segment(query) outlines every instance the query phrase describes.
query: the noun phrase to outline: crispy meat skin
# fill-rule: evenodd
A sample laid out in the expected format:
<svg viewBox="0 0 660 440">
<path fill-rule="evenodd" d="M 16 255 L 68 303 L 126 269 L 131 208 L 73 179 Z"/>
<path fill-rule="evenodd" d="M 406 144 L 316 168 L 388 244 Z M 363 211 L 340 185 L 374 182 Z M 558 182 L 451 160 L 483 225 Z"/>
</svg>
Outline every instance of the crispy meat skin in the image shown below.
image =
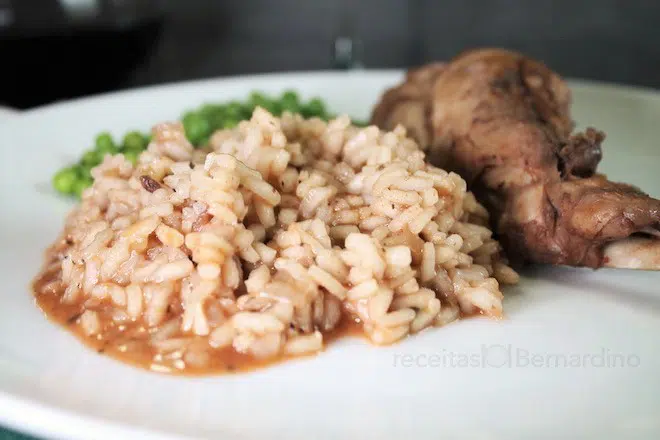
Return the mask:
<svg viewBox="0 0 660 440">
<path fill-rule="evenodd" d="M 541 63 L 514 52 L 495 49 L 482 49 L 462 54 L 447 64 L 436 64 L 416 69 L 408 74 L 404 83 L 386 92 L 372 114 L 373 123 L 389 130 L 402 123 L 419 143 L 427 147 L 429 160 L 438 166 L 455 171 L 465 178 L 470 188 L 490 212 L 493 226 L 512 260 L 594 267 L 603 266 L 603 249 L 606 244 L 646 229 L 660 227 L 660 202 L 630 185 L 611 182 L 595 173 L 602 155 L 600 146 L 605 134 L 590 127 L 585 133 L 572 134 L 574 127 L 569 111 L 571 95 L 565 82 Z"/>
</svg>

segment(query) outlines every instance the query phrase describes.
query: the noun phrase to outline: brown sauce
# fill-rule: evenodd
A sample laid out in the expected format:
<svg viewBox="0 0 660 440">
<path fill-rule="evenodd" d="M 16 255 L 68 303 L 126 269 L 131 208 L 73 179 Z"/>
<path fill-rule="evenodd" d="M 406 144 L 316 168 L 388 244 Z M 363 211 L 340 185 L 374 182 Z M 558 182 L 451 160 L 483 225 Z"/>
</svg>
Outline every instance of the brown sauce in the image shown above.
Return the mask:
<svg viewBox="0 0 660 440">
<path fill-rule="evenodd" d="M 98 353 L 137 367 L 156 372 L 189 376 L 239 373 L 252 371 L 275 365 L 281 362 L 297 358 L 316 356 L 321 352 L 315 352 L 308 355 L 282 355 L 266 358 L 257 358 L 251 355 L 238 352 L 231 346 L 223 349 L 215 349 L 208 344 L 208 337 L 184 335 L 180 334 L 172 335 L 176 339 L 185 339 L 186 347 L 196 348 L 195 352 L 204 358 L 196 362 L 186 357 L 182 350 L 178 351 L 180 357 L 171 354 L 160 354 L 152 344 L 152 334 L 160 328 L 149 329 L 142 320 L 117 322 L 112 315 L 115 307 L 102 303 L 94 304 L 79 302 L 75 304 L 66 304 L 61 301 L 64 291 L 61 281 L 61 259 L 64 255 L 62 250 L 70 244 L 63 240 L 46 250 L 47 262 L 44 269 L 34 281 L 32 287 L 37 304 L 49 320 L 60 325 L 70 332 L 86 345 Z M 334 329 L 323 333 L 324 347 L 344 337 L 365 337 L 362 324 L 346 312 Z M 80 317 L 85 310 L 92 310 L 97 312 L 101 326 L 98 336 L 87 336 L 80 324 Z M 164 322 L 181 315 L 181 304 L 171 304 Z M 460 319 L 469 318 L 465 314 L 461 314 Z"/>
<path fill-rule="evenodd" d="M 230 347 L 218 350 L 208 346 L 207 337 L 192 336 L 187 338 L 191 344 L 198 344 L 205 347 L 200 351 L 207 354 L 203 366 L 197 366 L 192 363 L 182 363 L 180 368 L 172 367 L 172 358 L 162 363 L 158 362 L 158 352 L 150 343 L 150 331 L 140 322 L 132 322 L 116 323 L 110 316 L 110 308 L 101 306 L 94 309 L 99 315 L 102 327 L 101 337 L 88 336 L 79 324 L 79 319 L 85 307 L 81 304 L 68 305 L 61 302 L 62 291 L 46 287 L 60 274 L 46 272 L 33 282 L 33 290 L 37 304 L 49 319 L 65 328 L 86 345 L 100 354 L 108 356 L 128 364 L 152 371 L 171 374 L 190 375 L 230 374 L 258 370 L 287 360 L 304 357 L 299 355 L 284 355 L 263 359 L 240 353 Z M 323 338 L 325 346 L 343 337 L 362 337 L 363 333 L 361 324 L 345 314 L 338 325 L 332 330 L 323 334 Z M 307 356 L 316 356 L 318 352 Z"/>
</svg>

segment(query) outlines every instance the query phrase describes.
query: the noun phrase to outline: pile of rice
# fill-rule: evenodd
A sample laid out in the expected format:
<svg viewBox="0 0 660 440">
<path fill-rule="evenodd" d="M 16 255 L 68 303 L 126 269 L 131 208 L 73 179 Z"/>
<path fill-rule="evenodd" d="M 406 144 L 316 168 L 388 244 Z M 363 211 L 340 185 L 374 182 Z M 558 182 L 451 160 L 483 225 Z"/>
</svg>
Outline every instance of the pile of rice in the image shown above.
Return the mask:
<svg viewBox="0 0 660 440">
<path fill-rule="evenodd" d="M 80 304 L 81 315 L 76 322 L 88 336 L 102 338 L 107 329 L 122 323 L 137 323 L 148 329 L 143 338 L 153 349 L 155 362 L 167 367 L 203 366 L 217 350 L 230 349 L 259 358 L 317 352 L 324 347 L 324 335 L 345 319 L 358 319 L 372 343 L 389 344 L 429 326 L 442 326 L 464 315 L 482 314 L 499 318 L 502 312 L 501 283 L 517 283 L 518 275 L 509 267 L 487 225 L 488 213 L 467 190 L 464 179 L 425 163 L 423 152 L 400 127 L 390 132 L 352 126 L 347 116 L 327 122 L 286 113 L 279 119 L 258 107 L 250 120 L 213 135 L 208 150 L 193 149 L 178 122 L 154 126 L 152 142 L 134 166 L 120 155 L 107 157 L 92 173 L 96 183 L 83 194 L 82 202 L 68 218 L 62 240 L 51 251 L 55 256 L 44 270 L 55 272 L 63 305 Z M 189 344 L 201 337 L 206 343 Z"/>
</svg>

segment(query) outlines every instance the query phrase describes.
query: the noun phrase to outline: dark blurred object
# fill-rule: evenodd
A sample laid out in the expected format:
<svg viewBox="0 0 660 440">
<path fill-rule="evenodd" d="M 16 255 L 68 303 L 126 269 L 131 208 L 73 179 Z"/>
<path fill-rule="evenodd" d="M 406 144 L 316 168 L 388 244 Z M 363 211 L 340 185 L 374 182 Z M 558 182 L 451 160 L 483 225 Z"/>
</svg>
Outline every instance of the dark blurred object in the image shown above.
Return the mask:
<svg viewBox="0 0 660 440">
<path fill-rule="evenodd" d="M 333 58 L 332 65 L 333 69 L 343 70 L 358 69 L 364 67 L 363 63 L 362 42 L 356 29 L 355 24 L 355 18 L 350 0 L 344 0 L 339 4 L 340 10 L 339 9 L 340 19 L 337 34 L 333 42 L 332 53 Z"/>
<path fill-rule="evenodd" d="M 660 1 L 642 0 L 534 0 L 467 0 L 458 2 L 429 0 L 163 0 L 156 1 L 101 0 L 0 0 L 0 4 L 12 4 L 15 11 L 4 12 L 0 5 L 0 104 L 21 102 L 23 107 L 78 95 L 173 81 L 253 73 L 364 67 L 369 68 L 403 68 L 451 58 L 465 49 L 494 46 L 516 50 L 543 61 L 563 76 L 633 84 L 660 88 L 660 26 Z M 62 5 L 78 5 L 76 14 L 64 14 Z M 91 3 L 105 5 L 99 9 L 79 6 Z"/>
<path fill-rule="evenodd" d="M 642 0 L 623 1 L 619 0 L 476 0 L 454 1 L 420 0 L 184 0 L 163 0 L 166 21 L 161 39 L 147 63 L 137 71 L 130 84 L 136 86 L 153 83 L 240 74 L 354 67 L 356 54 L 366 68 L 402 68 L 450 58 L 468 48 L 495 46 L 517 50 L 543 61 L 564 76 L 660 87 L 660 26 L 660 1 Z"/>
<path fill-rule="evenodd" d="M 161 30 L 162 14 L 159 1 L 134 0 L 0 0 L 0 57 L 3 61 L 3 67 L 0 71 L 0 104 L 22 108 L 117 88 L 126 82 L 137 65 L 147 57 L 156 42 Z"/>
</svg>

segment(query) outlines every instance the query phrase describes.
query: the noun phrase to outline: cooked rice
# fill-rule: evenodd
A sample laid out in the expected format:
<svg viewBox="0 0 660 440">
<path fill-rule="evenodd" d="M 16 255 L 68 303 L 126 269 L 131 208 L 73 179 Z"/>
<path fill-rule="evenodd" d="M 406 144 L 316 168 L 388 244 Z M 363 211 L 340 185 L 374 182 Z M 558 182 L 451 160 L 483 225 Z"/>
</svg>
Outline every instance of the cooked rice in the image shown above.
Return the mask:
<svg viewBox="0 0 660 440">
<path fill-rule="evenodd" d="M 347 116 L 327 122 L 286 113 L 279 120 L 258 107 L 249 121 L 241 122 L 235 129 L 218 131 L 211 139 L 209 151 L 194 150 L 177 122 L 154 126 L 152 142 L 135 167 L 121 155 L 109 157 L 93 171 L 94 185 L 84 192 L 81 204 L 68 216 L 62 241 L 51 250 L 51 264 L 46 269 L 60 286 L 61 304 L 79 305 L 82 313 L 76 322 L 88 335 L 101 335 L 108 325 L 130 322 L 148 329 L 142 336 L 154 351 L 153 367 L 158 370 L 204 367 L 217 350 L 227 348 L 259 358 L 321 351 L 324 336 L 343 320 L 358 319 L 371 342 L 387 345 L 430 326 L 445 325 L 463 315 L 479 313 L 498 318 L 502 312 L 501 283 L 517 283 L 518 276 L 508 265 L 487 226 L 487 212 L 468 191 L 464 179 L 425 163 L 424 154 L 400 126 L 392 132 L 352 126 Z"/>
</svg>

